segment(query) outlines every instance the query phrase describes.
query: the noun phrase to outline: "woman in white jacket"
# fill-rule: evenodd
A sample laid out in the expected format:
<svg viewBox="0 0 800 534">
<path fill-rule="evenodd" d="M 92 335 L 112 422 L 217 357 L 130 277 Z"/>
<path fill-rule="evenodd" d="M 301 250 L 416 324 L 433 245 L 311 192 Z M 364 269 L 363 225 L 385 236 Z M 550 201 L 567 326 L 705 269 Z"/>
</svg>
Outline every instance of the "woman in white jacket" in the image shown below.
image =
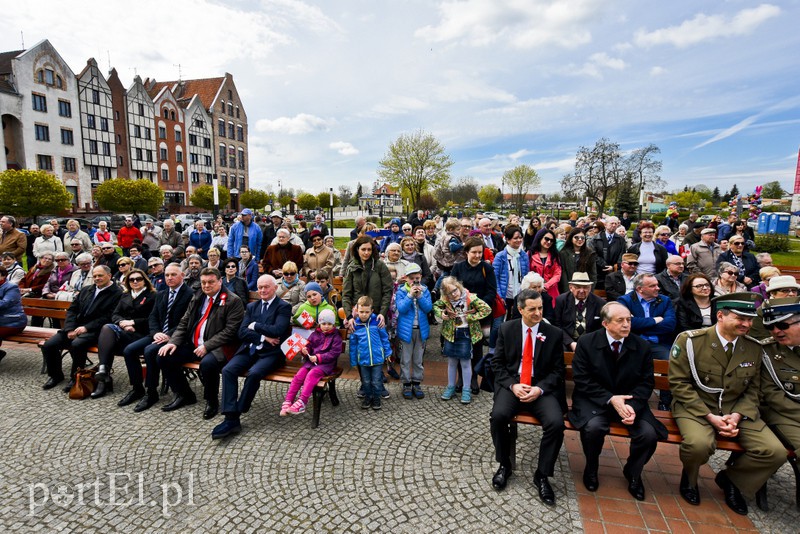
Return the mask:
<svg viewBox="0 0 800 534">
<path fill-rule="evenodd" d="M 48 252 L 52 253 L 64 251 L 62 240 L 54 235 L 54 229 L 52 225 L 48 224 L 45 224 L 40 227 L 41 235 L 34 241 L 33 248 L 34 257 L 39 258 L 43 253 Z"/>
</svg>

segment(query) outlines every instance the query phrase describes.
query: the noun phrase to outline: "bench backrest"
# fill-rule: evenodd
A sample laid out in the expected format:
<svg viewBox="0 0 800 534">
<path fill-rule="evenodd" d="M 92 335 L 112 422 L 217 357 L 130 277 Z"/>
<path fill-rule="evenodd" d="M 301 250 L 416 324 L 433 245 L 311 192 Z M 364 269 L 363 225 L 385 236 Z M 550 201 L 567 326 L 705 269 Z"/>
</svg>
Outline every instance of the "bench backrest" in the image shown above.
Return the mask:
<svg viewBox="0 0 800 534">
<path fill-rule="evenodd" d="M 53 300 L 47 299 L 26 297 L 22 299 L 22 304 L 26 315 L 33 317 L 42 317 L 62 320 L 66 318 L 66 312 L 73 302 L 67 301 Z"/>
<path fill-rule="evenodd" d="M 654 374 L 655 384 L 654 389 L 661 390 L 669 390 L 670 388 L 668 376 L 669 368 L 669 360 L 653 360 L 654 370 Z M 566 369 L 566 380 L 572 381 L 573 377 L 572 370 L 572 363 L 574 356 L 574 352 L 564 352 L 564 358 Z"/>
</svg>

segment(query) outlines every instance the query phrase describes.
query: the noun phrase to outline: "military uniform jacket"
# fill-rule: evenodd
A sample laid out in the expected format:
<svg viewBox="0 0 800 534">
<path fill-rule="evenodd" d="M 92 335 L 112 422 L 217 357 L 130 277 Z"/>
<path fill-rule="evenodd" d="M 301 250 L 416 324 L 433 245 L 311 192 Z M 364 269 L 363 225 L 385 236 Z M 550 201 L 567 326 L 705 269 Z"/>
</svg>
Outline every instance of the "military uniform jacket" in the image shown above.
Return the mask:
<svg viewBox="0 0 800 534">
<path fill-rule="evenodd" d="M 683 332 L 677 337 L 670 354 L 669 380 L 673 398 L 672 415 L 676 418 L 683 417 L 694 418 L 704 424 L 709 424 L 704 418 L 709 412 L 718 415 L 739 413 L 745 418 L 738 425 L 742 428 L 760 430 L 765 426 L 758 409 L 761 366 L 761 344 L 748 336 L 738 337 L 730 362 L 726 357 L 724 348 L 716 331 L 716 325 L 707 328 Z M 694 373 L 690 361 L 692 352 L 694 356 Z"/>
<path fill-rule="evenodd" d="M 761 376 L 761 410 L 764 421 L 769 424 L 783 424 L 795 426 L 800 426 L 800 357 L 787 347 L 779 344 L 770 337 L 762 342 L 764 352 L 762 356 L 763 360 Z"/>
</svg>

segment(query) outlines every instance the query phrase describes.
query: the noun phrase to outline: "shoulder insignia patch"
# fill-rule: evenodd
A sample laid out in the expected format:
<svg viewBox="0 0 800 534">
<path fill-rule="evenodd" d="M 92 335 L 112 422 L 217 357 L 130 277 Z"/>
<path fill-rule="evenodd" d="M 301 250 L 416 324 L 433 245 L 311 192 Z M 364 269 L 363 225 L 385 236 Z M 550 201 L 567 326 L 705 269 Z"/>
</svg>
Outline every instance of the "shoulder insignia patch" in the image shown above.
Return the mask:
<svg viewBox="0 0 800 534">
<path fill-rule="evenodd" d="M 674 344 L 672 348 L 672 358 L 675 359 L 679 358 L 681 352 L 681 348 L 678 344 Z"/>
</svg>

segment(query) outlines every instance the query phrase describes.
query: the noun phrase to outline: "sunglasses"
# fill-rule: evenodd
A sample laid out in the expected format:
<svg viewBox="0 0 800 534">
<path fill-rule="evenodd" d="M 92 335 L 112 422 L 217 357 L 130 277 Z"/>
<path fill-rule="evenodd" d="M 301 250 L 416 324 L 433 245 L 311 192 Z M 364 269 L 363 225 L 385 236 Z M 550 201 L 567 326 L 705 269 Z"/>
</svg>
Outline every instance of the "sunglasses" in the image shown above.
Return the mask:
<svg viewBox="0 0 800 534">
<path fill-rule="evenodd" d="M 800 321 L 795 321 L 790 323 L 785 321 L 781 321 L 768 326 L 770 330 L 774 329 L 778 329 L 779 330 L 784 331 L 791 327 L 792 325 L 796 324 Z"/>
<path fill-rule="evenodd" d="M 583 236 L 574 236 L 573 239 L 573 241 L 584 241 L 585 239 L 585 237 Z"/>
<path fill-rule="evenodd" d="M 224 267 L 227 269 L 236 269 L 238 268 L 237 265 L 231 264 Z"/>
<path fill-rule="evenodd" d="M 554 240 L 552 238 L 548 237 L 544 237 L 541 241 L 548 242 L 552 243 Z"/>
<path fill-rule="evenodd" d="M 284 270 L 283 275 L 286 276 L 293 276 L 297 274 L 296 272 L 285 272 Z"/>
<path fill-rule="evenodd" d="M 632 266 L 637 266 L 640 264 L 637 262 L 622 262 Z"/>
<path fill-rule="evenodd" d="M 145 280 L 141 277 L 130 277 L 128 280 L 131 282 L 142 282 Z"/>
<path fill-rule="evenodd" d="M 739 274 L 739 272 L 737 271 L 725 271 L 724 273 L 729 275 L 738 276 Z"/>
<path fill-rule="evenodd" d="M 671 235 L 668 233 L 662 233 L 657 235 L 661 236 L 659 237 L 664 237 L 666 236 L 667 237 Z"/>
<path fill-rule="evenodd" d="M 65 262 L 70 261 L 66 258 L 60 258 L 54 261 L 61 262 Z"/>
<path fill-rule="evenodd" d="M 739 242 L 741 241 L 737 242 L 729 243 L 729 245 L 734 246 L 743 246 L 744 244 L 744 242 Z"/>
</svg>

